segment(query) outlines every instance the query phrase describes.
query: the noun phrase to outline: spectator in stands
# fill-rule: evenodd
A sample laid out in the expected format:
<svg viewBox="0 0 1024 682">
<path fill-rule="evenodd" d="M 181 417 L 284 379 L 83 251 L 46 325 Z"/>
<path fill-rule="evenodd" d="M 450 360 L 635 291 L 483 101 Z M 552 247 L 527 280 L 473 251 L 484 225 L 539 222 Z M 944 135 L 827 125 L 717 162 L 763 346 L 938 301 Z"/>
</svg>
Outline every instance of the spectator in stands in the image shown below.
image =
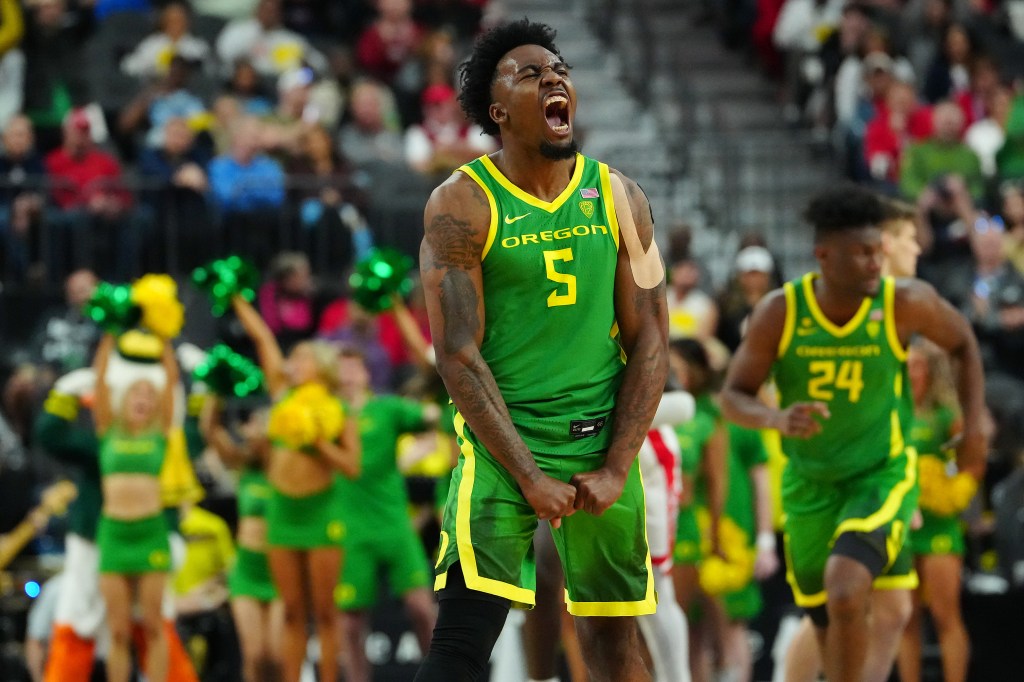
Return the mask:
<svg viewBox="0 0 1024 682">
<path fill-rule="evenodd" d="M 920 3 L 906 3 L 901 30 L 903 47 L 917 74 L 926 74 L 937 56 L 946 28 L 953 20 L 953 0 L 926 0 Z"/>
<path fill-rule="evenodd" d="M 231 76 L 225 89 L 225 94 L 234 97 L 239 103 L 242 112 L 248 115 L 263 117 L 270 115 L 274 109 L 272 93 L 268 93 L 261 78 L 250 60 L 243 57 L 235 62 Z"/>
<path fill-rule="evenodd" d="M 901 165 L 900 189 L 904 196 L 913 199 L 919 196 L 926 186 L 950 175 L 960 176 L 967 185 L 970 196 L 977 200 L 983 195 L 984 185 L 980 161 L 975 153 L 961 141 L 964 119 L 963 113 L 959 106 L 947 100 L 935 106 L 933 113 L 934 130 L 931 139 L 907 145 Z"/>
<path fill-rule="evenodd" d="M 997 164 L 1000 177 L 1004 179 L 1024 179 L 1024 92 L 1019 92 L 1014 95 L 1006 120 L 1004 131 L 1006 140 L 1003 147 L 997 154 Z"/>
<path fill-rule="evenodd" d="M 161 265 L 175 270 L 174 266 L 188 271 L 214 257 L 216 244 L 210 237 L 209 209 L 206 198 L 209 184 L 206 169 L 210 161 L 210 149 L 197 143 L 195 134 L 184 118 L 172 118 L 165 124 L 162 146 L 143 149 L 139 159 L 139 171 L 145 182 L 144 198 L 154 210 L 165 238 L 159 247 L 175 244 L 174 254 L 166 253 Z"/>
<path fill-rule="evenodd" d="M 310 263 L 306 255 L 300 252 L 281 252 L 271 262 L 268 280 L 259 289 L 257 301 L 258 310 L 285 353 L 297 343 L 311 338 L 317 329 L 322 308 L 313 277 Z"/>
<path fill-rule="evenodd" d="M 377 161 L 389 163 L 401 162 L 403 158 L 402 138 L 399 129 L 394 100 L 387 87 L 377 82 L 368 80 L 357 83 L 352 89 L 349 106 L 351 120 L 342 126 L 338 137 L 342 153 L 357 166 Z"/>
<path fill-rule="evenodd" d="M 71 273 L 64 282 L 64 304 L 43 316 L 40 327 L 33 336 L 32 348 L 37 355 L 33 360 L 51 372 L 56 377 L 89 365 L 100 337 L 100 331 L 94 322 L 84 314 L 84 306 L 93 294 L 99 280 L 93 271 L 83 269 Z"/>
<path fill-rule="evenodd" d="M 24 95 L 25 54 L 19 47 L 24 34 L 24 25 L 22 11 L 17 0 L 0 0 L 0 128 L 6 127 L 7 123 L 22 110 Z"/>
<path fill-rule="evenodd" d="M 864 166 L 866 128 L 884 109 L 889 90 L 896 81 L 894 60 L 884 51 L 875 51 L 866 55 L 863 60 L 861 70 L 863 76 L 864 88 L 853 101 L 854 107 L 840 118 L 838 110 L 836 124 L 845 141 L 849 176 L 856 180 L 864 180 L 870 177 L 869 169 Z"/>
<path fill-rule="evenodd" d="M 61 129 L 64 118 L 74 105 L 88 101 L 88 87 L 85 77 L 82 46 L 90 30 L 91 17 L 84 11 L 68 12 L 65 0 L 40 0 L 30 4 L 23 47 L 26 61 L 25 82 L 32 85 L 25 90 L 24 110 L 35 126 L 41 150 L 45 152 L 61 145 Z"/>
<path fill-rule="evenodd" d="M 1005 127 L 1010 111 L 1013 95 L 1009 89 L 1000 85 L 988 92 L 984 109 L 985 113 L 984 117 L 976 120 L 969 126 L 964 135 L 964 142 L 978 156 L 984 176 L 990 179 L 995 177 L 998 171 L 997 154 L 1004 148 L 1006 141 Z"/>
<path fill-rule="evenodd" d="M 259 0 L 254 17 L 234 20 L 227 24 L 219 36 L 216 47 L 219 58 L 230 70 L 239 58 L 249 59 L 261 76 L 277 76 L 285 72 L 300 67 L 304 62 L 319 72 L 326 72 L 326 60 L 304 37 L 285 28 L 281 21 L 281 0 Z"/>
<path fill-rule="evenodd" d="M 972 58 L 969 68 L 969 80 L 968 87 L 957 94 L 955 100 L 964 112 L 965 116 L 965 125 L 968 126 L 991 115 L 990 106 L 993 96 L 1002 87 L 999 67 L 995 60 L 986 55 L 977 55 Z"/>
<path fill-rule="evenodd" d="M 235 127 L 236 123 L 244 116 L 255 118 L 257 116 L 246 114 L 243 110 L 242 104 L 236 97 L 229 95 L 221 95 L 214 102 L 211 108 L 213 116 L 211 123 L 210 135 L 212 139 L 215 154 L 224 154 L 229 153 L 231 145 L 231 132 Z"/>
<path fill-rule="evenodd" d="M 700 289 L 701 271 L 694 259 L 687 255 L 670 264 L 668 297 L 669 331 L 670 338 L 694 338 L 705 341 L 714 335 L 718 324 L 718 309 L 713 299 Z"/>
<path fill-rule="evenodd" d="M 923 89 L 924 98 L 929 102 L 935 103 L 952 98 L 956 98 L 962 93 L 968 90 L 970 81 L 969 67 L 975 53 L 972 38 L 965 25 L 958 23 L 951 23 L 946 28 L 943 34 L 941 49 L 932 62 L 926 74 Z"/>
<path fill-rule="evenodd" d="M 366 206 L 366 199 L 362 191 L 353 184 L 350 165 L 335 149 L 330 135 L 324 127 L 314 125 L 306 128 L 301 138 L 301 153 L 292 160 L 287 169 L 292 202 L 298 209 L 298 217 L 300 238 L 307 253 L 316 254 L 318 271 L 338 274 L 347 271 L 353 263 L 357 252 L 366 252 L 371 238 L 363 217 Z"/>
<path fill-rule="evenodd" d="M 122 60 L 121 68 L 126 74 L 141 78 L 153 78 L 165 75 L 171 66 L 171 59 L 176 56 L 198 64 L 209 64 L 211 49 L 206 41 L 189 33 L 190 25 L 190 11 L 187 3 L 182 0 L 173 0 L 162 7 L 159 18 L 158 31 L 143 39 L 135 49 Z"/>
<path fill-rule="evenodd" d="M 406 131 L 404 141 L 405 159 L 410 168 L 422 174 L 438 176 L 446 175 L 464 163 L 497 149 L 496 141 L 490 136 L 484 134 L 482 128 L 467 121 L 458 103 L 455 90 L 447 84 L 436 84 L 427 87 L 422 96 L 423 122 L 409 127 Z"/>
<path fill-rule="evenodd" d="M 1006 182 L 1000 189 L 1000 208 L 999 215 L 1002 219 L 1006 230 L 1006 250 L 1008 259 L 1020 273 L 1024 273 L 1024 187 L 1014 182 Z"/>
<path fill-rule="evenodd" d="M 371 25 L 362 32 L 356 45 L 357 60 L 362 69 L 372 77 L 390 85 L 398 72 L 405 63 L 414 57 L 419 46 L 425 35 L 425 30 L 412 19 L 412 0 L 376 0 L 377 17 Z"/>
<path fill-rule="evenodd" d="M 734 276 L 724 292 L 719 305 L 721 316 L 716 335 L 732 353 L 737 349 L 745 331 L 748 317 L 753 308 L 773 287 L 774 263 L 771 253 L 762 246 L 749 246 L 740 250 L 735 258 Z"/>
<path fill-rule="evenodd" d="M 28 669 L 31 682 L 43 682 L 46 662 L 54 624 L 58 595 L 64 583 L 64 573 L 61 572 L 48 579 L 42 586 L 40 593 L 29 609 L 26 625 L 25 654 L 25 662 Z"/>
<path fill-rule="evenodd" d="M 38 241 L 38 228 L 44 202 L 42 192 L 45 170 L 42 160 L 35 149 L 33 129 L 30 119 L 22 115 L 17 115 L 3 129 L 3 154 L 0 159 L 0 237 L 5 253 L 3 280 L 8 281 L 12 278 L 21 278 L 25 274 L 30 262 L 33 241 Z"/>
<path fill-rule="evenodd" d="M 300 153 L 300 140 L 306 127 L 317 122 L 319 112 L 310 103 L 311 88 L 315 78 L 314 72 L 309 67 L 301 67 L 282 74 L 277 81 L 278 102 L 274 111 L 263 119 L 263 145 L 283 164 L 287 164 L 294 155 Z"/>
<path fill-rule="evenodd" d="M 788 121 L 797 122 L 804 118 L 804 109 L 808 102 L 816 103 L 819 108 L 824 101 L 824 68 L 819 57 L 823 39 L 829 34 L 828 29 L 838 27 L 844 2 L 840 0 L 786 0 L 773 30 L 773 42 L 776 48 L 785 55 L 787 100 L 785 114 Z M 818 112 L 812 110 L 807 117 L 813 120 L 818 119 Z"/>
<path fill-rule="evenodd" d="M 898 81 L 890 85 L 886 96 L 885 105 L 867 126 L 865 135 L 864 150 L 865 158 L 871 178 L 889 188 L 896 189 L 900 176 L 900 162 L 907 143 L 923 141 L 932 135 L 932 108 L 920 104 L 913 86 L 909 83 Z"/>
<path fill-rule="evenodd" d="M 97 147 L 91 137 L 91 121 L 84 110 L 76 109 L 67 116 L 63 129 L 64 145 L 46 156 L 45 164 L 52 187 L 52 200 L 58 209 L 56 225 L 61 234 L 52 236 L 56 246 L 71 246 L 71 258 L 75 267 L 100 265 L 102 277 L 112 277 L 124 280 L 137 273 L 140 265 L 138 256 L 146 235 L 145 216 L 134 212 L 132 197 L 123 185 L 121 165 L 113 156 Z M 51 264 L 59 268 L 62 255 L 54 253 L 55 257 Z M 112 254 L 115 262 L 108 261 Z"/>
<path fill-rule="evenodd" d="M 188 83 L 194 68 L 193 63 L 177 55 L 172 57 L 166 76 L 156 83 L 148 86 L 125 107 L 120 114 L 118 125 L 119 130 L 123 135 L 132 136 L 146 128 L 145 147 L 158 147 L 163 143 L 164 127 L 171 118 L 183 118 L 199 125 L 205 125 L 206 106 L 201 98 L 188 89 Z"/>
<path fill-rule="evenodd" d="M 982 218 L 976 221 L 971 236 L 971 245 L 974 258 L 974 275 L 964 311 L 974 326 L 990 369 L 1006 371 L 1019 379 L 1024 379 L 1024 276 L 1007 260 L 1004 243 L 1005 235 L 1002 220 Z"/>
<path fill-rule="evenodd" d="M 222 228 L 230 248 L 256 260 L 259 266 L 264 266 L 273 252 L 280 227 L 280 213 L 285 199 L 284 174 L 279 164 L 264 153 L 261 143 L 262 125 L 258 120 L 250 117 L 242 117 L 235 123 L 231 133 L 230 153 L 217 156 L 209 166 L 210 185 L 214 202 L 221 214 Z"/>
</svg>

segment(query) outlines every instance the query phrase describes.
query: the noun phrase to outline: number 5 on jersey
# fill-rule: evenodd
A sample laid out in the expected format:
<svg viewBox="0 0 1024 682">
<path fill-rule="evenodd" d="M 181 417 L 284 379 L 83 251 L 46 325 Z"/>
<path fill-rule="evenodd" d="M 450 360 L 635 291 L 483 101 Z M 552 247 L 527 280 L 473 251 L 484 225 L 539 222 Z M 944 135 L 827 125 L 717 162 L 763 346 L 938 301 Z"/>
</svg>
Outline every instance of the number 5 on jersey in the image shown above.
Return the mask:
<svg viewBox="0 0 1024 682">
<path fill-rule="evenodd" d="M 812 375 L 808 384 L 808 396 L 818 400 L 829 401 L 834 398 L 834 389 L 848 391 L 848 398 L 850 403 L 858 403 L 864 385 L 863 380 L 863 361 L 851 360 L 845 360 L 837 365 L 837 361 L 826 360 L 810 362 L 809 370 Z"/>
<path fill-rule="evenodd" d="M 564 286 L 564 291 L 560 285 L 547 298 L 547 307 L 574 305 L 576 301 L 576 276 L 557 271 L 555 263 L 560 261 L 567 262 L 573 261 L 573 255 L 571 247 L 562 249 L 543 252 L 545 262 L 547 278 L 559 284 Z"/>
</svg>

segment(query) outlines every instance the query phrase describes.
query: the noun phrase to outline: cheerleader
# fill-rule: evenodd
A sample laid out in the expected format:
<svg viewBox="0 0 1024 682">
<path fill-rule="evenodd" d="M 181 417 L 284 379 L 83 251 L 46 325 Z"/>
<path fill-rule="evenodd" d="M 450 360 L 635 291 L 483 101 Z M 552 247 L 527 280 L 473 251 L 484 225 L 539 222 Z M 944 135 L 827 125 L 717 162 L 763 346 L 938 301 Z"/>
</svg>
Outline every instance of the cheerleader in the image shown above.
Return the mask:
<svg viewBox="0 0 1024 682">
<path fill-rule="evenodd" d="M 97 538 L 100 560 L 100 589 L 106 603 L 110 645 L 107 661 L 108 682 L 128 682 L 131 673 L 132 609 L 137 604 L 140 611 L 146 651 L 145 675 L 150 682 L 166 682 L 168 674 L 168 642 L 163 624 L 161 608 L 167 576 L 171 563 L 168 522 L 163 513 L 160 476 L 174 414 L 174 392 L 178 382 L 178 369 L 171 346 L 165 341 L 161 360 L 166 377 L 161 387 L 148 380 L 136 380 L 127 386 L 117 406 L 113 403 L 106 375 L 116 338 L 107 333 L 100 342 L 94 363 L 96 386 L 93 410 L 96 430 L 100 445 L 99 454 L 103 503 Z"/>
<path fill-rule="evenodd" d="M 270 444 L 266 437 L 266 409 L 253 410 L 240 428 L 241 442 L 235 441 L 221 421 L 222 405 L 219 397 L 214 396 L 207 399 L 201 416 L 200 427 L 205 441 L 217 454 L 226 466 L 240 470 L 237 493 L 238 517 L 236 559 L 229 576 L 231 607 L 242 656 L 244 682 L 271 682 L 280 678 L 280 648 L 283 608 L 272 579 L 267 554 L 267 532 L 266 507 L 272 492 L 265 472 L 270 456 Z"/>
<path fill-rule="evenodd" d="M 271 491 L 266 510 L 268 556 L 272 576 L 284 607 L 284 631 L 282 639 L 282 678 L 286 682 L 298 682 L 307 646 L 307 604 L 311 604 L 320 647 L 319 678 L 322 682 L 336 681 L 339 643 L 333 597 L 342 563 L 342 541 L 345 535 L 336 488 L 337 471 L 352 479 L 359 475 L 361 455 L 357 419 L 345 419 L 343 408 L 334 396 L 338 382 L 337 352 L 330 346 L 315 342 L 298 343 L 285 360 L 272 332 L 253 307 L 241 295 L 232 298 L 233 310 L 254 344 L 273 404 L 267 428 L 272 447 L 267 473 Z"/>
<path fill-rule="evenodd" d="M 927 341 L 919 340 L 910 345 L 907 362 L 908 375 L 914 406 L 908 441 L 918 450 L 921 526 L 910 531 L 908 541 L 914 555 L 921 586 L 913 593 L 913 612 L 903 636 L 898 659 L 899 675 L 902 682 L 918 682 L 921 678 L 922 621 L 925 604 L 929 610 L 937 633 L 945 682 L 961 682 L 966 679 L 969 654 L 969 641 L 960 610 L 960 598 L 965 541 L 960 514 L 973 496 L 976 486 L 962 474 L 959 480 L 968 482 L 966 491 L 958 495 L 946 493 L 931 494 L 935 480 L 948 481 L 947 470 L 955 461 L 955 453 L 948 445 L 960 430 L 958 404 L 948 358 L 940 349 Z"/>
</svg>

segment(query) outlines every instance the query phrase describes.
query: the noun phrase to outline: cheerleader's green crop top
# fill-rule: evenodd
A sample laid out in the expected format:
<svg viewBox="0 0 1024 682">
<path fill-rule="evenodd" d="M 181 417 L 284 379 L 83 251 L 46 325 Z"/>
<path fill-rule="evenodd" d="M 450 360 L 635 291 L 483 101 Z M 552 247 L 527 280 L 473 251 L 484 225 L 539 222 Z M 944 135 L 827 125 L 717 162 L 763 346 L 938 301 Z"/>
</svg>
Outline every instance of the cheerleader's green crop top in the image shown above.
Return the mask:
<svg viewBox="0 0 1024 682">
<path fill-rule="evenodd" d="M 112 427 L 101 439 L 99 456 L 101 474 L 104 476 L 116 474 L 146 474 L 158 477 L 161 471 L 167 447 L 167 437 L 161 433 L 152 433 L 141 435 L 130 435 Z"/>
</svg>

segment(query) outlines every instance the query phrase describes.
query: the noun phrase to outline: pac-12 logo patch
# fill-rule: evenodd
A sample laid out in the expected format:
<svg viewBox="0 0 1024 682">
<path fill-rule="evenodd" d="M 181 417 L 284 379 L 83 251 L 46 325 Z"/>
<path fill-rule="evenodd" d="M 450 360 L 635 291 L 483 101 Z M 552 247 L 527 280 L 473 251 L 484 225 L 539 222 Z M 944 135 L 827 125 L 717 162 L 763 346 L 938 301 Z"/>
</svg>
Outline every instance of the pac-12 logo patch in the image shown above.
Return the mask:
<svg viewBox="0 0 1024 682">
<path fill-rule="evenodd" d="M 586 217 L 591 218 L 594 212 L 594 207 L 593 202 L 589 201 L 579 201 L 579 207 Z"/>
</svg>

